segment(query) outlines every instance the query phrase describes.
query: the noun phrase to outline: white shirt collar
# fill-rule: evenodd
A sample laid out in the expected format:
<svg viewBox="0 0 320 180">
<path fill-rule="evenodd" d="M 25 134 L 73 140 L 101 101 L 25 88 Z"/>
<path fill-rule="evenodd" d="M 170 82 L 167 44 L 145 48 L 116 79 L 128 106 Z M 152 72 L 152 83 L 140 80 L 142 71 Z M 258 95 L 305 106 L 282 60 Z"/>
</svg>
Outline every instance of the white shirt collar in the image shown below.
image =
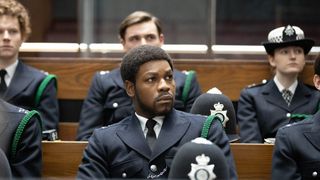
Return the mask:
<svg viewBox="0 0 320 180">
<path fill-rule="evenodd" d="M 5 77 L 5 81 L 7 85 L 7 87 L 9 86 L 16 70 L 18 63 L 19 60 L 16 60 L 14 63 L 5 68 L 5 69 L 7 72 L 6 76 Z"/>
<path fill-rule="evenodd" d="M 157 122 L 154 128 L 154 130 L 156 134 L 157 137 L 157 139 L 160 133 L 161 128 L 163 124 L 164 116 L 157 116 L 151 119 L 155 120 Z M 135 114 L 139 120 L 142 130 L 143 131 L 145 136 L 146 136 L 147 132 L 146 123 L 148 119 L 144 117 L 139 115 L 135 112 Z"/>
<path fill-rule="evenodd" d="M 280 92 L 282 92 L 285 88 L 280 82 L 276 76 L 274 76 L 274 79 L 273 79 Z M 296 79 L 294 82 L 288 89 L 292 94 L 294 94 L 298 84 L 298 82 Z"/>
</svg>

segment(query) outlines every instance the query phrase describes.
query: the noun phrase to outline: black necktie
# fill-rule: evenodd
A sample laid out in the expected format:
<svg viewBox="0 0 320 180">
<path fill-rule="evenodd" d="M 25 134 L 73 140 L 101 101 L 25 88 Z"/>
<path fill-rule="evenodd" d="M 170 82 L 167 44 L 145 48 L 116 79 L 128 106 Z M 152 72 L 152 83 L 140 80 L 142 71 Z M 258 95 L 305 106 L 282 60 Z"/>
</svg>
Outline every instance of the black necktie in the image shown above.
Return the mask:
<svg viewBox="0 0 320 180">
<path fill-rule="evenodd" d="M 154 127 L 156 123 L 156 121 L 152 119 L 148 119 L 150 120 L 147 120 L 146 126 L 148 130 L 147 132 L 146 139 L 149 146 L 152 151 L 154 144 L 156 140 L 156 135 L 154 129 Z"/>
<path fill-rule="evenodd" d="M 288 105 L 289 107 L 292 99 L 292 95 L 291 91 L 290 91 L 286 89 L 285 88 L 282 92 L 282 95 L 284 99 Z"/>
<path fill-rule="evenodd" d="M 6 73 L 7 73 L 5 69 L 1 69 L 0 72 L 0 97 L 2 97 L 5 92 L 7 88 L 7 86 L 5 82 L 5 77 Z"/>
</svg>

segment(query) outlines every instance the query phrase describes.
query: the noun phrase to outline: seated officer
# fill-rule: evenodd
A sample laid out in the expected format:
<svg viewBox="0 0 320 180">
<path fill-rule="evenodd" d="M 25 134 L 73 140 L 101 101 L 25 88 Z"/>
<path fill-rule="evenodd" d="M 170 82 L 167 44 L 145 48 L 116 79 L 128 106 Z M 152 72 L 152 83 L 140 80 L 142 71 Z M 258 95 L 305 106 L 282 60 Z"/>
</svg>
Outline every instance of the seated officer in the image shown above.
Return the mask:
<svg viewBox="0 0 320 180">
<path fill-rule="evenodd" d="M 272 162 L 272 179 L 292 180 L 301 179 L 320 179 L 320 113 L 319 111 L 312 117 L 304 120 L 300 122 L 288 125 L 279 129 L 276 138 Z M 320 53 L 315 62 L 314 66 L 314 70 L 315 74 L 313 80 L 315 87 L 320 91 Z"/>
<path fill-rule="evenodd" d="M 31 32 L 30 21 L 27 11 L 20 3 L 14 0 L 1 0 L 0 3 L 0 98 L 1 98 L 9 103 L 23 108 L 27 110 L 36 110 L 40 113 L 43 120 L 43 125 L 45 130 L 58 128 L 59 116 L 59 112 L 57 96 L 56 81 L 54 77 L 23 63 L 18 59 L 19 51 L 21 44 L 26 41 Z"/>
<path fill-rule="evenodd" d="M 143 45 L 129 51 L 123 58 L 121 66 L 121 75 L 126 92 L 133 102 L 134 111 L 131 115 L 116 123 L 103 128 L 96 129 L 90 139 L 87 147 L 85 148 L 83 158 L 77 176 L 78 179 L 130 178 L 142 179 L 151 178 L 167 178 L 170 170 L 173 158 L 178 149 L 184 144 L 200 136 L 202 131 L 206 116 L 192 114 L 180 111 L 173 108 L 176 90 L 175 81 L 173 78 L 173 65 L 170 56 L 163 50 L 159 47 L 147 45 Z M 235 166 L 228 139 L 219 121 L 213 121 L 206 136 L 208 140 L 216 144 L 222 151 L 226 159 L 228 166 L 227 170 L 232 180 L 237 178 Z"/>
<path fill-rule="evenodd" d="M 28 179 L 41 177 L 42 164 L 41 125 L 41 120 L 39 114 L 35 111 L 27 111 L 21 108 L 12 105 L 0 99 L 0 147 L 6 155 L 10 165 L 12 173 L 12 177 L 15 179 L 21 179 L 26 178 Z M 4 169 L 0 169 L 1 172 Z"/>
<path fill-rule="evenodd" d="M 86 99 L 83 104 L 80 116 L 80 122 L 78 131 L 77 140 L 87 140 L 91 135 L 94 129 L 117 122 L 132 113 L 133 111 L 132 103 L 129 96 L 126 93 L 120 74 L 120 69 L 117 68 L 111 71 L 104 71 L 97 73 L 94 77 Z M 164 42 L 164 36 L 162 33 L 162 28 L 158 19 L 149 13 L 141 11 L 137 11 L 129 15 L 122 21 L 119 32 L 120 40 L 123 46 L 124 52 L 128 51 L 132 48 L 140 45 L 147 44 L 161 47 Z M 176 82 L 176 99 L 174 107 L 179 110 L 189 112 L 193 103 L 197 97 L 201 94 L 201 90 L 196 78 L 191 72 L 191 79 L 188 79 L 186 74 L 175 69 L 174 72 L 174 78 Z"/>
<path fill-rule="evenodd" d="M 269 33 L 268 37 L 268 41 L 263 43 L 267 53 L 269 62 L 274 71 L 274 77 L 270 81 L 242 89 L 238 104 L 237 118 L 240 130 L 240 138 L 241 142 L 250 143 L 262 143 L 270 138 L 275 138 L 278 129 L 283 126 L 296 120 L 294 117 L 297 114 L 313 114 L 318 110 L 318 106 L 320 102 L 320 96 L 318 91 L 313 87 L 304 84 L 298 80 L 299 73 L 303 70 L 305 63 L 305 58 L 314 44 L 313 40 L 305 38 L 303 31 L 298 26 L 288 26 L 276 28 Z"/>
</svg>

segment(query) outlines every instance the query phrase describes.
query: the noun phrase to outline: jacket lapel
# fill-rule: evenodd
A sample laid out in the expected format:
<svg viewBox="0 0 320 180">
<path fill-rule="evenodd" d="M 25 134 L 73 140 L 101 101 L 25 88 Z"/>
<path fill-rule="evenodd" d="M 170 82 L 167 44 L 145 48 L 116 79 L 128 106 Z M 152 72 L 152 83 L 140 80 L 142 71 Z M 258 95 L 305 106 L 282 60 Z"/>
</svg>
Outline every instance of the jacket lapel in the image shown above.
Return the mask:
<svg viewBox="0 0 320 180">
<path fill-rule="evenodd" d="M 141 128 L 140 123 L 137 117 L 133 114 L 131 117 L 123 122 L 121 123 L 125 123 L 128 125 L 124 127 L 124 128 L 117 131 L 117 134 L 122 141 L 137 152 L 149 159 L 150 159 L 151 155 L 151 151 L 145 139 L 143 132 Z"/>
<path fill-rule="evenodd" d="M 304 105 L 304 104 L 308 104 L 309 101 L 310 103 L 311 91 L 309 89 L 302 84 L 300 83 L 298 83 L 298 85 L 296 89 L 295 93 L 290 106 L 290 109 L 293 110 Z"/>
<path fill-rule="evenodd" d="M 174 145 L 184 136 L 190 125 L 190 121 L 182 121 L 177 115 L 176 110 L 173 109 L 169 115 L 167 115 L 165 119 L 158 138 L 155 145 L 153 154 L 152 155 L 152 159 L 153 159 L 160 155 L 168 149 Z"/>
<path fill-rule="evenodd" d="M 31 73 L 24 64 L 19 61 L 15 72 L 10 84 L 5 95 L 4 94 L 4 99 L 8 101 L 14 97 L 19 94 L 27 88 L 29 84 L 33 81 L 33 78 Z"/>
<path fill-rule="evenodd" d="M 279 107 L 283 109 L 288 110 L 289 107 L 288 106 L 282 96 L 273 80 L 272 80 L 262 88 L 262 93 L 267 102 L 269 102 L 269 103 Z"/>
<path fill-rule="evenodd" d="M 320 135 L 320 112 L 319 112 L 315 114 L 313 118 L 313 123 L 315 124 L 313 124 L 310 132 L 304 132 L 305 137 L 309 140 L 309 142 L 315 146 L 319 151 L 320 149 L 320 137 L 319 139 Z"/>
</svg>

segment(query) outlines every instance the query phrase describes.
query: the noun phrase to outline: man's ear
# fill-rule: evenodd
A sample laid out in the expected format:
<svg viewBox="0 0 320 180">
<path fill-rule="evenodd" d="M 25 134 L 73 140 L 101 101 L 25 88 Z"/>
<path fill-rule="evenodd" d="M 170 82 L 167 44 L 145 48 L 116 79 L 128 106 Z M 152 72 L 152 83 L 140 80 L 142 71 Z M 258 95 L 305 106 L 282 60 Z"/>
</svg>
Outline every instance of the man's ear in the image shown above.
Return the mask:
<svg viewBox="0 0 320 180">
<path fill-rule="evenodd" d="M 135 96 L 135 92 L 134 83 L 130 82 L 132 81 L 125 80 L 124 86 L 125 84 L 126 93 L 127 93 L 130 98 L 131 96 L 131 98 Z"/>
<path fill-rule="evenodd" d="M 314 85 L 319 91 L 320 89 L 320 76 L 316 74 L 315 74 L 313 79 Z"/>
</svg>

